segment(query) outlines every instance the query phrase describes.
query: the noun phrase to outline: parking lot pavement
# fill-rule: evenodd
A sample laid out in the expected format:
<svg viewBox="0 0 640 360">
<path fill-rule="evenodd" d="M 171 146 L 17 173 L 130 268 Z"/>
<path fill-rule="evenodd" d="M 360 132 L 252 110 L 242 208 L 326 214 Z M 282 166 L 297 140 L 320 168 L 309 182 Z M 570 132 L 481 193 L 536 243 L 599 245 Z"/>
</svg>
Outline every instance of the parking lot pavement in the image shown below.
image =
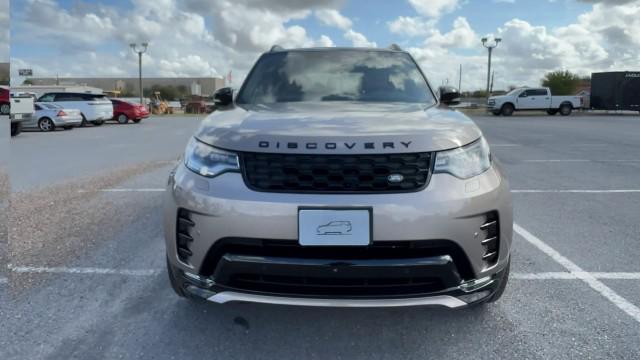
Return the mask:
<svg viewBox="0 0 640 360">
<path fill-rule="evenodd" d="M 98 175 L 108 173 L 111 169 L 152 162 L 176 160 L 181 154 L 188 138 L 197 129 L 202 117 L 179 116 L 175 117 L 150 117 L 137 124 L 120 125 L 110 122 L 98 127 L 90 126 L 69 131 L 57 131 L 53 133 L 44 133 L 36 131 L 25 132 L 11 140 L 11 152 L 20 156 L 10 163 L 13 188 L 16 192 L 63 183 L 70 178 L 94 178 Z"/>
<path fill-rule="evenodd" d="M 173 294 L 165 275 L 161 209 L 163 188 L 168 174 L 191 132 L 197 127 L 198 119 L 151 119 L 144 128 L 110 126 L 52 134 L 27 133 L 24 138 L 12 140 L 12 182 L 23 182 L 12 195 L 9 283 L 1 285 L 6 315 L 0 333 L 0 359 L 46 358 L 295 358 L 416 359 L 421 358 L 632 359 L 640 357 L 640 271 L 638 264 L 640 229 L 637 221 L 640 210 L 640 167 L 633 162 L 611 161 L 640 159 L 640 118 L 480 117 L 476 119 L 511 178 L 517 228 L 513 243 L 512 278 L 502 300 L 483 309 L 453 311 L 429 308 L 377 309 L 322 309 L 245 304 L 217 305 L 184 301 Z M 68 152 L 98 136 L 110 136 L 103 143 L 127 144 L 132 158 L 112 158 L 104 146 L 95 146 L 78 153 L 77 169 L 61 172 L 54 166 L 43 166 L 40 175 L 55 185 L 30 174 L 14 174 L 15 168 L 38 168 L 38 162 L 24 146 L 42 144 L 52 151 Z M 585 160 L 531 162 L 526 160 Z M 140 133 L 153 134 L 140 141 Z"/>
</svg>

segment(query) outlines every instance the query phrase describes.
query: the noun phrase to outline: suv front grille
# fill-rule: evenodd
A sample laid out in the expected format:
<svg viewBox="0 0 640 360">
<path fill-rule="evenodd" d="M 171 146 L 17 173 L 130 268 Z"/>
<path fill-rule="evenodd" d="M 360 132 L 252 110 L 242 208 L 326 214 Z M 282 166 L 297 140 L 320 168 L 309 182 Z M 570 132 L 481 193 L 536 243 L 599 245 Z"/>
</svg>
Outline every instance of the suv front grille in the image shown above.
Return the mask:
<svg viewBox="0 0 640 360">
<path fill-rule="evenodd" d="M 408 192 L 422 190 L 428 183 L 431 166 L 431 153 L 344 155 L 286 154 L 265 153 L 241 153 L 245 183 L 251 188 L 258 191 L 277 192 L 347 193 Z M 395 181 L 390 181 L 390 175 L 394 175 Z"/>
</svg>

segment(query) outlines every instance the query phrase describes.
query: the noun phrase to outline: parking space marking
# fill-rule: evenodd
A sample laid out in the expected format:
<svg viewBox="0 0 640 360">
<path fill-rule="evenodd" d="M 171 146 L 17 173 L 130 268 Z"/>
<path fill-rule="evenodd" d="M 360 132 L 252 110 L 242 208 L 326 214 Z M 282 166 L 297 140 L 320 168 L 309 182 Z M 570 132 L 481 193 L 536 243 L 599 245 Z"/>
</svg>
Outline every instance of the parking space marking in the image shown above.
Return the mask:
<svg viewBox="0 0 640 360">
<path fill-rule="evenodd" d="M 81 193 L 100 192 L 108 192 L 106 193 L 112 192 L 116 193 L 123 192 L 163 192 L 166 190 L 163 188 L 105 188 L 107 189 L 87 190 L 79 190 L 77 191 Z"/>
<path fill-rule="evenodd" d="M 0 277 L 0 284 L 6 284 L 8 283 L 8 279 L 3 277 Z"/>
<path fill-rule="evenodd" d="M 640 280 L 640 272 L 578 272 L 574 273 L 568 272 L 544 272 L 540 273 L 513 273 L 509 276 L 519 280 L 576 280 L 581 279 L 588 274 L 597 279 L 606 280 Z"/>
<path fill-rule="evenodd" d="M 163 272 L 163 269 L 125 269 L 109 268 L 87 267 L 54 267 L 32 266 L 21 266 L 9 264 L 8 267 L 13 273 L 47 273 L 70 274 L 87 274 L 110 275 L 141 276 L 154 276 Z M 531 273 L 519 273 L 515 272 L 510 275 L 511 279 L 520 280 L 582 280 L 583 277 L 589 275 L 597 279 L 614 280 L 640 280 L 640 272 L 553 272 Z M 0 283 L 5 283 L 9 280 L 0 277 Z"/>
<path fill-rule="evenodd" d="M 608 190 L 604 189 L 600 190 L 577 189 L 555 190 L 539 190 L 531 189 L 527 190 L 525 189 L 523 190 L 511 190 L 511 193 L 584 193 L 589 194 L 594 193 L 592 194 L 605 193 L 640 193 L 640 189 L 612 189 Z"/>
<path fill-rule="evenodd" d="M 615 163 L 631 163 L 640 162 L 640 159 L 605 159 L 601 160 L 581 159 L 529 159 L 527 160 L 522 160 L 522 162 L 529 163 L 554 163 L 571 162 L 604 163 L 612 162 Z"/>
<path fill-rule="evenodd" d="M 516 189 L 510 191 L 513 193 L 597 193 L 640 193 L 640 189 L 563 189 L 565 190 L 557 189 L 546 190 L 540 189 Z M 106 189 L 86 190 L 78 190 L 78 192 L 83 193 L 101 192 L 108 193 L 138 192 L 164 192 L 166 188 L 104 188 Z"/>
<path fill-rule="evenodd" d="M 78 274 L 90 274 L 113 275 L 142 276 L 151 276 L 159 274 L 161 270 L 149 269 L 139 269 L 141 270 L 125 269 L 99 268 L 91 267 L 47 267 L 25 266 L 18 266 L 10 264 L 7 267 L 12 271 L 18 273 L 55 273 Z"/>
<path fill-rule="evenodd" d="M 589 286 L 631 317 L 640 323 L 640 308 L 639 308 L 618 294 L 595 277 L 561 254 L 543 241 L 514 222 L 513 226 L 515 232 L 528 242 L 543 252 Z"/>
</svg>

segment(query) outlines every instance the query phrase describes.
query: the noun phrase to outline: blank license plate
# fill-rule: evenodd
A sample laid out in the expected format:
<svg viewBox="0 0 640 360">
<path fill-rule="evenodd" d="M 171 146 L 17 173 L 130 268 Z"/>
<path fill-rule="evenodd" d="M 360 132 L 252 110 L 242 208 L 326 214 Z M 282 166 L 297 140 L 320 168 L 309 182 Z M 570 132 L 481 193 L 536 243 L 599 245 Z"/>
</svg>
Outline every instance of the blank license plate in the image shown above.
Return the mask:
<svg viewBox="0 0 640 360">
<path fill-rule="evenodd" d="M 299 243 L 304 246 L 365 246 L 370 244 L 371 238 L 371 214 L 370 210 L 364 209 L 351 210 L 347 209 L 343 210 L 317 210 L 304 209 L 299 210 L 298 231 Z"/>
</svg>

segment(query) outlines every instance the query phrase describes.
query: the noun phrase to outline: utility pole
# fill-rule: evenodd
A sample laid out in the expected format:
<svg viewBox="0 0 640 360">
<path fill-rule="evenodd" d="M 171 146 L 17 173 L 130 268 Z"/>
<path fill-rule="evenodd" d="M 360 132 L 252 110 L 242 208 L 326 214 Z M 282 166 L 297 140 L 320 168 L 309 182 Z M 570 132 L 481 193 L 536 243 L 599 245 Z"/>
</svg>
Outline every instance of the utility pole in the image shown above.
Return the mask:
<svg viewBox="0 0 640 360">
<path fill-rule="evenodd" d="M 487 81 L 487 85 L 486 89 L 487 95 L 487 99 L 490 97 L 491 73 L 492 54 L 494 47 L 495 49 L 502 40 L 501 38 L 495 38 L 493 42 L 494 43 L 489 43 L 488 38 L 486 37 L 481 39 L 482 41 L 483 46 L 488 49 L 488 62 Z"/>
<path fill-rule="evenodd" d="M 139 88 L 140 104 L 144 106 L 147 106 L 144 104 L 143 95 L 142 70 L 142 54 L 146 52 L 148 47 L 148 43 L 144 42 L 145 43 L 141 43 L 141 47 L 139 48 L 138 49 L 138 44 L 134 43 L 131 43 L 130 46 L 133 51 L 138 54 L 139 66 Z"/>
<path fill-rule="evenodd" d="M 489 93 L 492 93 L 493 92 L 494 84 L 495 75 L 495 71 L 493 71 L 491 77 L 491 83 Z"/>
<path fill-rule="evenodd" d="M 458 90 L 461 95 L 462 92 L 461 84 L 462 78 L 462 64 L 460 64 L 459 73 L 459 81 Z"/>
</svg>

